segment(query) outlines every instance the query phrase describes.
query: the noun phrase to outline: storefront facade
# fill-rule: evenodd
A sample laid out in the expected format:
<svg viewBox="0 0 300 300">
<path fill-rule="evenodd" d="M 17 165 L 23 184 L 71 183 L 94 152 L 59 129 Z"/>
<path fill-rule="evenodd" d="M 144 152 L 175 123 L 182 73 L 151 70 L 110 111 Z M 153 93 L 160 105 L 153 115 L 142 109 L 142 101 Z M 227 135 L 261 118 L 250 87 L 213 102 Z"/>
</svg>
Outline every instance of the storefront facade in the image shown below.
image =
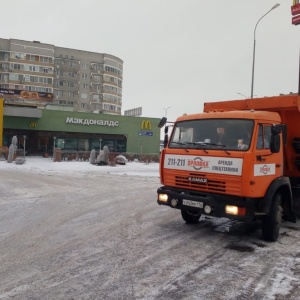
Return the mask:
<svg viewBox="0 0 300 300">
<path fill-rule="evenodd" d="M 27 108 L 9 107 L 4 107 L 3 126 L 3 146 L 9 147 L 12 136 L 16 135 L 18 138 L 18 148 L 23 148 L 25 138 L 26 142 L 26 152 L 29 155 L 43 155 L 46 153 L 52 154 L 54 147 L 67 151 L 87 151 L 103 149 L 104 145 L 108 147 L 110 152 L 133 154 L 145 154 L 158 155 L 160 150 L 160 130 L 157 125 L 160 119 L 156 118 L 151 118 L 120 116 L 90 113 Z"/>
</svg>

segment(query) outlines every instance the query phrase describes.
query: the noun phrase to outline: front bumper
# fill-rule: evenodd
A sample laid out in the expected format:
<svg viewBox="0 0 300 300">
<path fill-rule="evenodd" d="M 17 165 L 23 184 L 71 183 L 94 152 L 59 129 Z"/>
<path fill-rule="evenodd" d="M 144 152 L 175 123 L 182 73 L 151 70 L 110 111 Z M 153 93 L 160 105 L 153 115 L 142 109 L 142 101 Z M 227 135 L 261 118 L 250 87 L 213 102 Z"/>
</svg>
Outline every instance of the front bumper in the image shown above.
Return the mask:
<svg viewBox="0 0 300 300">
<path fill-rule="evenodd" d="M 177 189 L 164 186 L 157 189 L 158 196 L 162 194 L 168 195 L 166 201 L 160 201 L 158 197 L 157 202 L 160 205 L 164 205 L 169 206 L 173 208 L 180 209 L 186 209 L 204 214 L 211 216 L 218 217 L 223 217 L 233 219 L 241 220 L 246 222 L 255 221 L 255 199 L 251 198 L 216 194 L 208 193 L 203 193 L 187 190 Z M 240 208 L 244 211 L 244 215 L 235 215 L 226 213 L 226 206 L 235 206 Z M 183 204 L 183 200 L 190 200 L 199 203 L 198 207 L 187 206 Z M 205 211 L 205 206 L 209 206 L 212 210 L 207 214 Z"/>
</svg>

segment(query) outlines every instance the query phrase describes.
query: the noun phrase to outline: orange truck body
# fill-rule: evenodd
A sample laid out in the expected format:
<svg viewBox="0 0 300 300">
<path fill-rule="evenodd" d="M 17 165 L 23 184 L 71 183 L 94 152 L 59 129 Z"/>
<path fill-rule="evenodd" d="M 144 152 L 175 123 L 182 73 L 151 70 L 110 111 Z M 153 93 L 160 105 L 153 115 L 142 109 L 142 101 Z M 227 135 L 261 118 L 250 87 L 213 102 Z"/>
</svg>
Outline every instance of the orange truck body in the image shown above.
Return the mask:
<svg viewBox="0 0 300 300">
<path fill-rule="evenodd" d="M 262 98 L 205 103 L 203 113 L 179 116 L 174 124 L 170 138 L 161 152 L 160 169 L 160 177 L 162 185 L 158 190 L 158 204 L 180 209 L 184 220 L 189 223 L 195 223 L 201 214 L 210 215 L 214 217 L 226 217 L 243 221 L 254 221 L 258 220 L 263 222 L 263 237 L 267 240 L 277 240 L 279 228 L 272 230 L 281 222 L 281 218 L 295 222 L 294 209 L 299 197 L 298 186 L 300 182 L 300 95 L 288 95 Z M 238 146 L 241 128 L 248 126 L 251 130 L 251 137 L 245 149 L 241 151 L 236 147 L 228 143 L 221 146 L 210 142 L 213 134 L 207 139 L 202 138 L 202 142 L 196 142 L 196 135 L 201 138 L 204 132 L 212 133 L 214 124 L 221 123 L 232 127 L 230 136 Z M 180 137 L 190 131 L 187 143 Z M 264 138 L 264 147 L 259 147 L 259 140 Z M 281 130 L 276 132 L 275 126 Z M 277 142 L 278 149 L 274 146 Z"/>
</svg>

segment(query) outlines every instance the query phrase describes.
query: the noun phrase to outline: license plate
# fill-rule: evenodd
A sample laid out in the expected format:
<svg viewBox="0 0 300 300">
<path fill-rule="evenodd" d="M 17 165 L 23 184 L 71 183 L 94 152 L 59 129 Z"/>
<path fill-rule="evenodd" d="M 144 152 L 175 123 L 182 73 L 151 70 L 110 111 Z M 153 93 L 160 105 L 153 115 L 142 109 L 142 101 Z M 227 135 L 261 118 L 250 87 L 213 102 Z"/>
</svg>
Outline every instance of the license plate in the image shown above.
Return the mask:
<svg viewBox="0 0 300 300">
<path fill-rule="evenodd" d="M 183 199 L 183 205 L 195 207 L 199 208 L 203 208 L 203 204 L 204 203 L 195 201 Z"/>
</svg>

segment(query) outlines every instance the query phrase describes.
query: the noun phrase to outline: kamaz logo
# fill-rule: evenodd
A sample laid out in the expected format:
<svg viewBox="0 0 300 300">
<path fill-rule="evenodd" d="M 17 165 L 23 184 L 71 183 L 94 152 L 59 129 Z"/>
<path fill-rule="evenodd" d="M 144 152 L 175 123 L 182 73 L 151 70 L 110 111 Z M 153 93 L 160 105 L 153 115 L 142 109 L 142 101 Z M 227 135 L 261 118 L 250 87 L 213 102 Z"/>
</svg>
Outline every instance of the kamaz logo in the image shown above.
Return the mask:
<svg viewBox="0 0 300 300">
<path fill-rule="evenodd" d="M 147 130 L 151 130 L 151 125 L 150 121 L 146 120 L 143 120 L 141 124 L 141 129 Z"/>
<path fill-rule="evenodd" d="M 209 181 L 205 178 L 192 177 L 188 177 L 188 180 L 191 182 L 202 183 L 206 183 Z"/>
</svg>

